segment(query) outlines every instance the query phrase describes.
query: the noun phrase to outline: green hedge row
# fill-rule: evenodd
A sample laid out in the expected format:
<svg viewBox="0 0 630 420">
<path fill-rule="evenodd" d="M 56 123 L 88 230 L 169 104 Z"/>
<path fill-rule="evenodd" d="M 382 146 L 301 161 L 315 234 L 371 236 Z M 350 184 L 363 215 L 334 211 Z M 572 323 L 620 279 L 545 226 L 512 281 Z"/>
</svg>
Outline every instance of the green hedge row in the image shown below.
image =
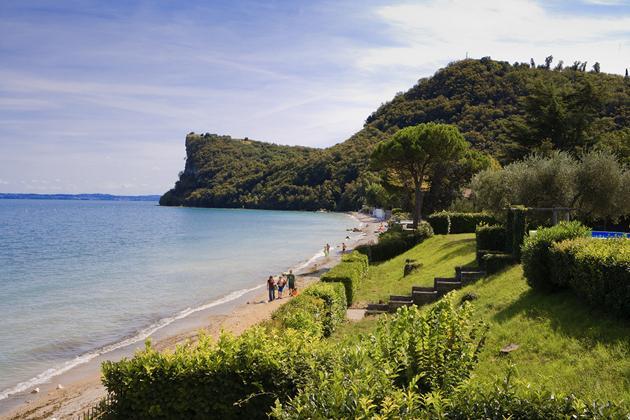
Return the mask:
<svg viewBox="0 0 630 420">
<path fill-rule="evenodd" d="M 281 330 L 254 327 L 237 338 L 230 335 L 223 335 L 216 344 L 209 337 L 202 337 L 197 345 L 180 346 L 174 353 L 158 352 L 148 345 L 144 351 L 136 353 L 134 357 L 117 362 L 105 361 L 102 367 L 102 380 L 112 401 L 108 418 L 125 419 L 190 419 L 194 418 L 249 419 L 264 419 L 276 399 L 284 400 L 296 394 L 300 385 L 318 371 L 314 359 L 325 365 L 328 354 L 319 344 L 319 339 L 303 332 L 291 329 Z"/>
<path fill-rule="evenodd" d="M 439 212 L 428 216 L 426 219 L 432 227 L 435 234 L 447 234 L 470 233 L 475 233 L 477 225 L 484 224 L 496 224 L 497 222 L 496 218 L 486 213 L 469 213 L 447 212 Z"/>
<path fill-rule="evenodd" d="M 284 328 L 291 328 L 308 332 L 316 336 L 328 337 L 345 318 L 346 310 L 346 295 L 344 285 L 340 283 L 323 283 L 319 282 L 310 286 L 301 294 L 276 310 L 271 317 Z"/>
<path fill-rule="evenodd" d="M 433 230 L 430 224 L 426 222 L 421 222 L 416 231 L 406 231 L 394 230 L 388 231 L 380 235 L 378 243 L 371 245 L 365 245 L 357 247 L 356 250 L 361 253 L 368 256 L 370 262 L 379 262 L 388 260 L 397 256 L 412 248 L 426 239 L 433 236 Z"/>
<path fill-rule="evenodd" d="M 368 266 L 368 257 L 356 251 L 343 257 L 341 262 L 319 278 L 323 282 L 335 282 L 342 283 L 345 288 L 346 301 L 348 306 L 352 304 L 357 288 L 367 274 Z"/>
<path fill-rule="evenodd" d="M 476 247 L 477 251 L 481 250 L 496 251 L 505 251 L 506 247 L 506 229 L 500 225 L 478 225 L 475 230 L 476 236 Z"/>
<path fill-rule="evenodd" d="M 550 255 L 550 249 L 553 243 L 563 241 L 563 240 L 589 236 L 591 231 L 576 220 L 572 222 L 562 222 L 555 226 L 548 228 L 544 228 L 538 229 L 535 235 L 527 237 L 522 247 L 522 253 L 521 258 L 523 266 L 523 271 L 528 283 L 532 288 L 548 291 L 552 291 L 562 287 L 562 285 L 552 279 L 552 261 Z"/>
<path fill-rule="evenodd" d="M 550 250 L 551 272 L 551 281 L 558 287 L 568 287 L 591 304 L 624 317 L 630 317 L 630 240 L 624 239 L 605 239 L 579 238 L 553 244 Z"/>
</svg>

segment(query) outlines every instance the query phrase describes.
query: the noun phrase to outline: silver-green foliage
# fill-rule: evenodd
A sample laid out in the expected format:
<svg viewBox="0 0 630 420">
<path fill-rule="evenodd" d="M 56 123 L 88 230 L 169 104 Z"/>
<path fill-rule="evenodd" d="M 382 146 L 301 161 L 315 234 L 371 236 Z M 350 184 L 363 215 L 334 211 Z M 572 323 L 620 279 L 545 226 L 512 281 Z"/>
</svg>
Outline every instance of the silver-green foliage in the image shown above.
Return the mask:
<svg viewBox="0 0 630 420">
<path fill-rule="evenodd" d="M 532 154 L 523 160 L 511 164 L 500 170 L 490 170 L 482 171 L 474 177 L 471 184 L 476 204 L 479 208 L 499 213 L 507 206 L 517 204 L 533 207 L 570 207 L 578 209 L 580 216 L 591 219 L 611 218 L 613 219 L 630 214 L 630 170 L 621 163 L 614 154 L 605 150 L 594 150 L 581 155 L 578 160 L 568 153 L 555 151 L 546 156 L 541 154 Z"/>
</svg>

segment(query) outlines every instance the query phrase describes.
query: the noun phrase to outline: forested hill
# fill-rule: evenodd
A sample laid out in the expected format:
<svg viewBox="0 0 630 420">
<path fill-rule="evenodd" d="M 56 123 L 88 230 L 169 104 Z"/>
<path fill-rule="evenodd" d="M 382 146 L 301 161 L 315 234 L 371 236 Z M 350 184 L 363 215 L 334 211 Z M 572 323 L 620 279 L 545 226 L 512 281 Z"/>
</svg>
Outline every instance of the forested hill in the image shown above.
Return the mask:
<svg viewBox="0 0 630 420">
<path fill-rule="evenodd" d="M 599 65 L 592 71 L 586 71 L 586 64 L 577 62 L 564 69 L 561 64 L 552 69 L 551 60 L 542 65 L 500 62 L 484 58 L 479 60 L 468 59 L 453 63 L 437 72 L 434 76 L 422 79 L 407 92 L 396 95 L 393 100 L 380 106 L 366 121 L 364 128 L 344 142 L 326 149 L 284 146 L 211 134 L 189 134 L 186 138 L 187 163 L 174 188 L 162 196 L 159 204 L 211 207 L 232 207 L 315 210 L 319 209 L 346 210 L 359 208 L 364 202 L 367 191 L 379 176 L 369 170 L 369 156 L 374 145 L 402 127 L 431 121 L 455 124 L 475 149 L 492 155 L 504 165 L 537 148 L 552 147 L 567 150 L 577 150 L 597 144 L 605 144 L 626 158 L 630 158 L 630 80 L 626 77 L 599 72 Z M 435 210 L 448 205 L 456 190 L 466 183 L 470 174 L 465 171 L 451 173 L 447 167 L 440 178 L 449 184 L 449 194 L 444 194 L 444 183 L 434 181 L 428 196 L 435 196 L 430 209 Z"/>
</svg>

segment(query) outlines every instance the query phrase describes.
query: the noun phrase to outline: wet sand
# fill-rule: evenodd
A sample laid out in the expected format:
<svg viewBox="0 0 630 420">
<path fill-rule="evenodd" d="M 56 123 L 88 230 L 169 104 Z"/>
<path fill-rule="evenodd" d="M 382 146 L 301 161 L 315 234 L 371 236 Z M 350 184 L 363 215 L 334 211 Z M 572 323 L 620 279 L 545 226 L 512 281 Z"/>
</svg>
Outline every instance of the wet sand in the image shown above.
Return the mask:
<svg viewBox="0 0 630 420">
<path fill-rule="evenodd" d="M 100 380 L 100 364 L 106 360 L 116 360 L 133 355 L 136 350 L 144 348 L 144 343 L 136 343 L 102 355 L 65 373 L 52 378 L 50 382 L 39 385 L 40 392 L 34 395 L 27 392 L 13 395 L 3 402 L 4 408 L 0 408 L 0 419 L 63 419 L 75 417 L 99 402 L 107 394 Z M 262 287 L 233 301 L 192 314 L 152 334 L 150 338 L 154 347 L 160 350 L 168 350 L 187 341 L 195 341 L 201 332 L 216 338 L 223 331 L 238 335 L 250 327 L 270 318 L 273 311 L 291 299 L 286 297 L 267 303 L 267 290 Z M 339 248 L 333 248 L 329 257 L 319 258 L 296 272 L 298 289 L 302 289 L 308 285 L 318 280 L 321 275 L 340 261 L 341 256 Z M 376 242 L 376 230 L 380 222 L 368 216 L 352 213 L 361 223 L 361 234 L 353 233 L 347 244 L 349 250 L 361 244 Z M 263 284 L 266 278 L 264 273 L 261 277 Z M 57 389 L 58 384 L 62 385 L 64 389 Z"/>
</svg>

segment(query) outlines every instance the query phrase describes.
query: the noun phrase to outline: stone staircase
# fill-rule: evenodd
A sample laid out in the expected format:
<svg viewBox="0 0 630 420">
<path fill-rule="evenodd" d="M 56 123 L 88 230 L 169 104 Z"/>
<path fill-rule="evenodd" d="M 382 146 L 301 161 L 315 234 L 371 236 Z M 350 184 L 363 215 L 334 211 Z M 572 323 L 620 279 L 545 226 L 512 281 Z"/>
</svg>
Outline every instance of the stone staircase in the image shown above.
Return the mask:
<svg viewBox="0 0 630 420">
<path fill-rule="evenodd" d="M 368 304 L 365 315 L 374 315 L 389 312 L 394 312 L 399 308 L 403 306 L 421 306 L 433 302 L 437 300 L 449 292 L 460 288 L 481 278 L 486 276 L 486 272 L 481 270 L 465 267 L 455 267 L 455 277 L 447 277 L 449 278 L 438 277 L 434 278 L 434 283 L 433 287 L 419 286 L 413 286 L 410 295 L 391 295 L 388 303 L 380 303 Z"/>
</svg>

